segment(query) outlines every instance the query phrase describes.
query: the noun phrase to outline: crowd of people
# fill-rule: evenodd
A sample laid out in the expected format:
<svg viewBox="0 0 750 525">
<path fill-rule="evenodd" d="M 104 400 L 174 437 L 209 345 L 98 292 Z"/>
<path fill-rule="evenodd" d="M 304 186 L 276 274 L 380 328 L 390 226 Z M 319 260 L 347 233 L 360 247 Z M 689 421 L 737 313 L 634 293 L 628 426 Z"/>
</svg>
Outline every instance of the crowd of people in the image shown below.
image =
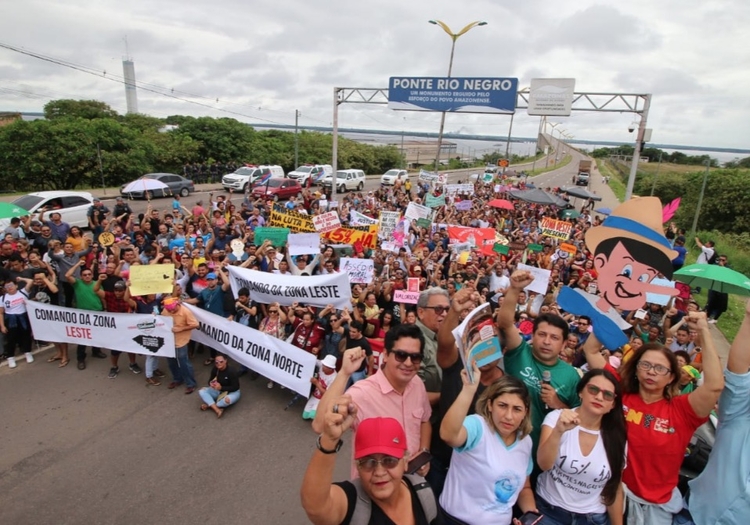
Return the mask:
<svg viewBox="0 0 750 525">
<path fill-rule="evenodd" d="M 693 432 L 708 420 L 724 387 L 724 376 L 708 327 L 721 313 L 694 301 L 690 288 L 677 283 L 678 294 L 664 303 L 651 303 L 638 310 L 618 311 L 627 343 L 607 349 L 594 334 L 598 317 L 568 313 L 556 301 L 564 287 L 598 294 L 602 265 L 585 244 L 586 231 L 603 223 L 585 202 L 564 240 L 543 234 L 542 219 L 562 217 L 560 208 L 517 201 L 508 210 L 487 206 L 492 199 L 508 197 L 509 181 L 473 184 L 473 191 L 455 194 L 425 182 L 325 197 L 311 187 L 284 206 L 247 194 L 212 197 L 187 210 L 177 198 L 169 205 L 137 215 L 119 198 L 111 213 L 98 199 L 90 210 L 92 236 L 62 222 L 57 212 L 12 221 L 0 246 L 0 275 L 4 290 L 0 330 L 9 367 L 16 368 L 17 351 L 33 362 L 26 299 L 93 311 L 153 313 L 173 317 L 176 353 L 168 362 L 171 388 L 184 387 L 187 395 L 197 390 L 193 361 L 212 367 L 209 383 L 200 389 L 201 409 L 221 417 L 227 408 L 239 402 L 242 381 L 259 379 L 256 372 L 231 363 L 227 356 L 189 340 L 197 322 L 187 303 L 287 342 L 317 357 L 319 370 L 310 380 L 311 395 L 302 412 L 320 437 L 302 485 L 302 503 L 315 524 L 371 523 L 530 523 L 541 514 L 541 524 L 606 523 L 668 524 L 677 515 L 686 516 L 683 494 L 678 490 L 680 468 Z M 256 228 L 272 225 L 273 209 L 308 215 L 337 211 L 343 227 L 357 222 L 357 215 L 377 220 L 382 211 L 405 211 L 410 202 L 424 205 L 429 195 L 446 198 L 446 204 L 434 207 L 429 226 L 410 220 L 397 245 L 370 247 L 322 243 L 320 253 L 291 257 L 286 246 L 254 241 Z M 372 282 L 352 284 L 350 308 L 315 307 L 301 303 L 258 303 L 246 287 L 232 294 L 228 265 L 281 275 L 310 276 L 340 272 L 341 256 L 373 260 Z M 738 429 L 716 442 L 724 447 L 747 443 L 747 404 L 750 322 L 747 318 L 731 350 L 727 384 L 718 412 Z M 735 488 L 714 501 L 708 496 L 726 474 L 710 462 L 689 501 L 698 525 L 722 522 L 719 514 L 748 515 L 747 461 L 741 459 Z M 464 363 L 453 333 L 472 309 L 488 302 L 501 338 L 503 358 L 488 364 Z M 132 296 L 129 272 L 132 265 L 173 263 L 176 281 L 172 294 Z M 332 483 L 336 454 L 348 429 L 354 430 L 351 482 Z M 467 253 L 451 227 L 496 230 L 498 251 L 474 243 Z M 156 356 L 144 360 L 146 384 L 157 387 L 164 376 Z M 110 359 L 110 379 L 118 377 L 120 351 L 92 347 L 90 356 Z M 543 293 L 528 290 L 536 278 L 520 266 L 549 270 L 549 284 Z M 409 289 L 409 278 L 419 281 L 417 305 L 396 301 L 396 291 Z M 56 342 L 50 362 L 64 368 L 71 360 L 68 344 Z M 86 370 L 86 346 L 78 345 L 75 354 L 78 370 Z M 715 255 L 714 243 L 697 241 L 707 262 Z M 734 472 L 738 467 L 724 449 L 717 462 Z M 135 354 L 128 354 L 128 369 L 135 374 L 144 373 Z M 669 244 L 685 247 L 685 238 L 676 231 Z M 99 233 L 110 232 L 115 240 L 107 246 L 99 241 Z"/>
</svg>

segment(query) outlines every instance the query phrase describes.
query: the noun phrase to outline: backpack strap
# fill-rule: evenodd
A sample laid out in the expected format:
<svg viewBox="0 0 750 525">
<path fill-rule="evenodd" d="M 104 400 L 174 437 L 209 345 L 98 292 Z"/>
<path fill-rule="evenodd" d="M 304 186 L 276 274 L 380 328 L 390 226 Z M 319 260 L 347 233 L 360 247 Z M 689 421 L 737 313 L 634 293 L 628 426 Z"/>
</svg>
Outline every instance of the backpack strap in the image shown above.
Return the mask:
<svg viewBox="0 0 750 525">
<path fill-rule="evenodd" d="M 422 477 L 415 474 L 404 474 L 404 477 L 409 485 L 413 488 L 419 500 L 419 503 L 425 514 L 428 523 L 432 523 L 437 518 L 438 514 L 437 500 L 431 487 L 427 481 Z M 369 523 L 372 511 L 372 502 L 362 486 L 360 478 L 358 478 L 350 481 L 356 490 L 357 496 L 355 503 L 355 507 L 350 521 L 350 525 L 368 525 Z"/>
<path fill-rule="evenodd" d="M 372 503 L 370 498 L 366 493 L 359 478 L 357 478 L 350 481 L 356 490 L 357 497 L 355 501 L 355 507 L 350 522 L 349 520 L 350 525 L 368 525 L 370 520 L 372 509 Z"/>
</svg>

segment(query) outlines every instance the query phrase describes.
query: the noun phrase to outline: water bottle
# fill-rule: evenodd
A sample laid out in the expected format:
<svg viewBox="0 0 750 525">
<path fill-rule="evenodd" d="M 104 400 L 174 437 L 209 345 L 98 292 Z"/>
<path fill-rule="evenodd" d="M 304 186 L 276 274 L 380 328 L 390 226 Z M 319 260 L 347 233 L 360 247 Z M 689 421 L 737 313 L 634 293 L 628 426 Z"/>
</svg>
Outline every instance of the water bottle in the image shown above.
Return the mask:
<svg viewBox="0 0 750 525">
<path fill-rule="evenodd" d="M 157 305 L 154 305 L 153 308 L 153 312 L 152 310 L 153 315 L 159 315 L 160 313 Z"/>
</svg>

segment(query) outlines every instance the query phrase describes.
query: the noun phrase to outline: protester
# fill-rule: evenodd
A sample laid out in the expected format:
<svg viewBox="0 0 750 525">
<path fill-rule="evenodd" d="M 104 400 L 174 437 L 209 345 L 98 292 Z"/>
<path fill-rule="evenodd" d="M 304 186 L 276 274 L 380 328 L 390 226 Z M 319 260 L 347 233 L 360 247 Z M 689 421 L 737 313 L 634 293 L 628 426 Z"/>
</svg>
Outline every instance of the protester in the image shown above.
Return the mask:
<svg viewBox="0 0 750 525">
<path fill-rule="evenodd" d="M 193 367 L 188 356 L 188 345 L 192 331 L 199 326 L 192 312 L 182 304 L 178 297 L 168 297 L 163 300 L 163 308 L 161 315 L 172 318 L 173 326 L 172 330 L 175 340 L 175 358 L 168 358 L 168 364 L 173 381 L 168 385 L 169 390 L 185 384 L 186 388 L 185 394 L 192 394 L 197 386 L 194 374 Z"/>
<path fill-rule="evenodd" d="M 0 297 L 0 331 L 5 335 L 5 350 L 3 357 L 7 360 L 9 368 L 16 368 L 15 354 L 17 346 L 25 356 L 27 363 L 32 363 L 34 358 L 31 352 L 31 332 L 26 307 L 26 301 L 28 297 L 28 292 L 25 288 L 20 290 L 15 282 L 9 281 L 4 284 L 3 293 Z"/>
<path fill-rule="evenodd" d="M 237 403 L 241 395 L 240 391 L 239 378 L 234 368 L 228 365 L 227 359 L 224 355 L 218 354 L 214 361 L 214 366 L 209 376 L 208 386 L 200 389 L 199 392 L 200 397 L 203 402 L 200 407 L 203 412 L 210 409 L 216 414 L 217 418 L 221 418 L 226 408 Z"/>
</svg>

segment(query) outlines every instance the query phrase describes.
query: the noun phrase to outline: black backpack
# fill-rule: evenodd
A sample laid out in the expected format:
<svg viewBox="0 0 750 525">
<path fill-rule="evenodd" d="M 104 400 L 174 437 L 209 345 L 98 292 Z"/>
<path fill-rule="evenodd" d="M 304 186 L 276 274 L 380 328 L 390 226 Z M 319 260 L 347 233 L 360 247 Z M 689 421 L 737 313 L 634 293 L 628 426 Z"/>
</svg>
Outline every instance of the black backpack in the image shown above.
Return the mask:
<svg viewBox="0 0 750 525">
<path fill-rule="evenodd" d="M 719 255 L 716 249 L 714 248 L 712 248 L 714 253 L 713 254 L 708 260 L 707 263 L 710 264 L 717 264 L 718 259 L 719 257 Z"/>
</svg>

